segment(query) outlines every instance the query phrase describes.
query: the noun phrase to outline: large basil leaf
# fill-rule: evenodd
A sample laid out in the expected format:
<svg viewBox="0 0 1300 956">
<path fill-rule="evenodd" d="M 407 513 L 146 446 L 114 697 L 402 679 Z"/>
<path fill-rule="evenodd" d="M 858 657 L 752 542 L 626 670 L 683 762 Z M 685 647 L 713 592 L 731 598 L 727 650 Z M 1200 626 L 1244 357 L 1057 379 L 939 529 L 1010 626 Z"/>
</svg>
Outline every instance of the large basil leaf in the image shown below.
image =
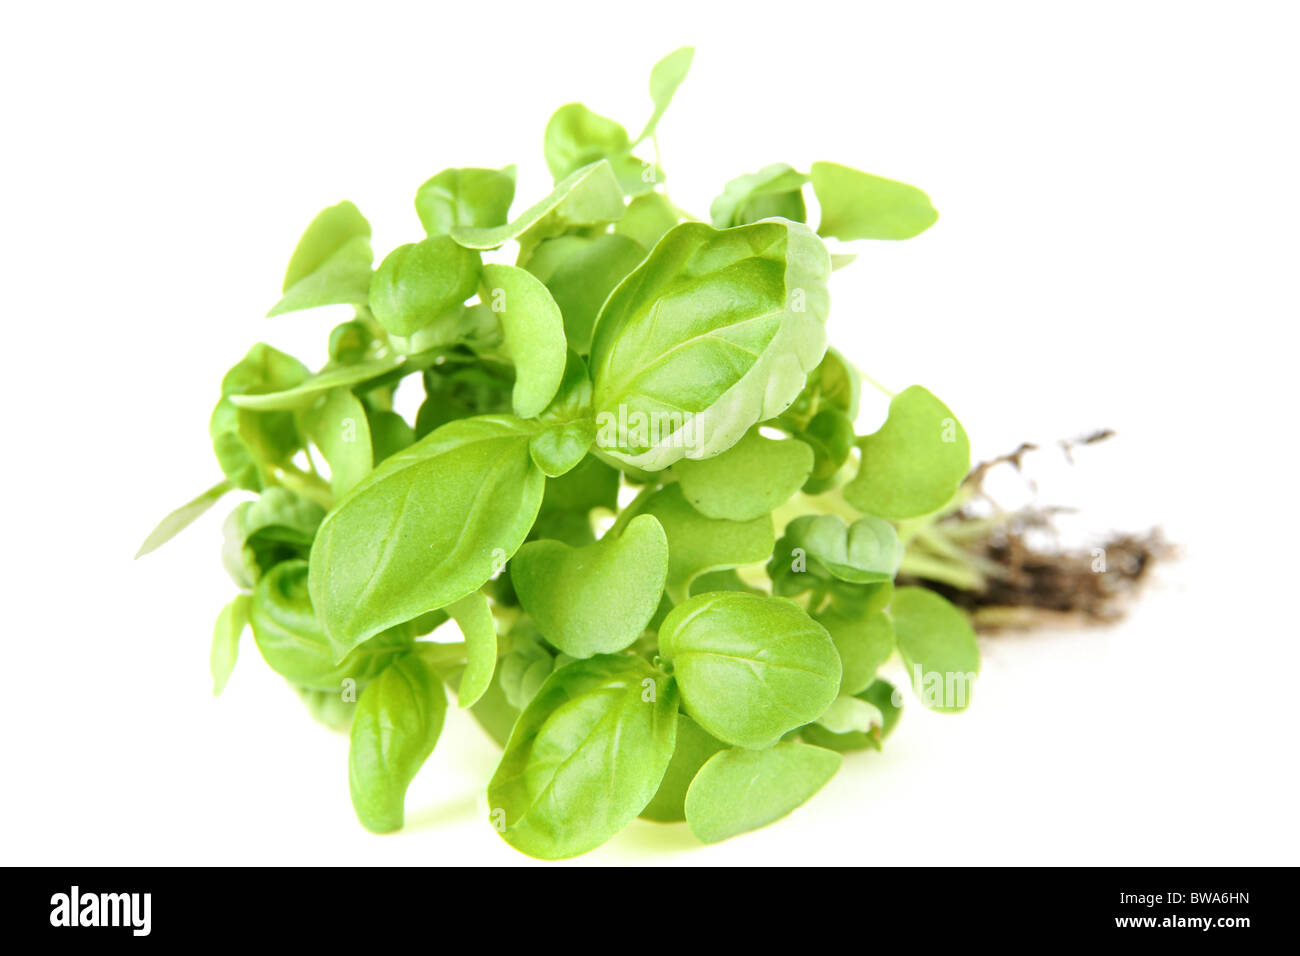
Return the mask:
<svg viewBox="0 0 1300 956">
<path fill-rule="evenodd" d="M 762 751 L 731 749 L 716 754 L 699 771 L 685 796 L 685 817 L 693 833 L 703 842 L 712 843 L 764 826 L 790 813 L 824 786 L 839 769 L 843 759 L 837 753 L 795 741 L 788 741 Z"/>
<path fill-rule="evenodd" d="M 429 237 L 450 233 L 455 226 L 478 228 L 499 226 L 507 221 L 509 208 L 514 198 L 516 182 L 516 168 L 512 165 L 499 170 L 478 168 L 453 168 L 444 170 L 428 180 L 418 189 L 414 206 Z"/>
<path fill-rule="evenodd" d="M 791 730 L 816 719 L 836 699 L 841 679 L 841 663 L 833 641 L 825 629 L 789 600 L 733 591 L 715 591 L 695 596 L 673 609 L 664 620 L 659 631 L 660 654 L 670 663 L 688 713 L 714 737 L 736 746 L 755 748 L 769 747 Z"/>
<path fill-rule="evenodd" d="M 294 684 L 308 689 L 340 691 L 344 680 L 351 679 L 364 686 L 411 645 L 409 631 L 397 627 L 361 644 L 339 661 L 324 634 L 308 593 L 308 570 L 306 561 L 294 560 L 279 564 L 261 579 L 253 593 L 249 616 L 257 646 L 269 666 Z"/>
<path fill-rule="evenodd" d="M 752 425 L 780 414 L 802 390 L 807 375 L 821 360 L 826 348 L 825 319 L 830 305 L 825 284 L 830 271 L 829 256 L 821 241 L 802 224 L 772 221 L 720 231 L 699 223 L 684 223 L 669 231 L 646 259 L 612 293 L 598 316 L 590 358 L 599 446 L 604 454 L 641 470 L 661 470 L 683 457 L 708 458 L 732 447 Z"/>
<path fill-rule="evenodd" d="M 887 419 L 879 430 L 859 440 L 862 457 L 859 472 L 843 489 L 844 498 L 858 510 L 885 518 L 902 519 L 929 514 L 943 507 L 955 495 L 970 467 L 970 446 L 965 430 L 947 406 L 922 386 L 911 386 L 892 398 Z"/>
<path fill-rule="evenodd" d="M 623 650 L 642 634 L 660 604 L 669 564 L 669 546 L 663 528 L 653 516 L 645 514 L 635 517 L 620 534 L 577 549 L 559 541 L 545 540 L 524 544 L 511 563 L 511 577 L 521 603 L 549 642 L 576 659 Z"/>
<path fill-rule="evenodd" d="M 446 701 L 441 677 L 418 653 L 407 653 L 397 660 L 363 691 L 352 719 L 349 754 L 349 781 L 353 806 L 362 825 L 373 832 L 382 833 L 400 829 L 404 821 L 404 799 L 407 788 L 436 745 L 445 719 Z"/>
<path fill-rule="evenodd" d="M 678 701 L 675 683 L 634 655 L 603 655 L 567 664 L 554 672 L 522 713 L 488 788 L 489 810 L 504 839 L 520 851 L 545 860 L 572 857 L 604 843 L 641 812 L 655 795 L 674 750 Z"/>
<path fill-rule="evenodd" d="M 521 545 L 539 510 L 545 478 L 527 454 L 531 431 L 515 418 L 488 416 L 451 422 L 383 462 L 326 515 L 311 553 L 311 595 L 337 656 L 378 632 L 459 599 L 481 587 Z"/>
</svg>

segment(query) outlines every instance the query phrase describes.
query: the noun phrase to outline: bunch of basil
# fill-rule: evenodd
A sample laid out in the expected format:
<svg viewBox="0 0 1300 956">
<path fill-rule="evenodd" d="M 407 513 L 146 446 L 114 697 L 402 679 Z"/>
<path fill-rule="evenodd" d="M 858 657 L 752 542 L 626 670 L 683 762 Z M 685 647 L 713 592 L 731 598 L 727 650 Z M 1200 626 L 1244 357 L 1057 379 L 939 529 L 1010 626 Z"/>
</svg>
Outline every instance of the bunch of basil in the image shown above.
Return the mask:
<svg viewBox="0 0 1300 956">
<path fill-rule="evenodd" d="M 209 428 L 224 480 L 165 519 L 140 551 L 153 550 L 232 489 L 254 493 L 226 521 L 223 559 L 241 592 L 219 615 L 210 658 L 217 693 L 228 681 L 246 625 L 266 662 L 298 690 L 323 722 L 350 729 L 350 789 L 361 824 L 381 833 L 402 826 L 405 791 L 440 737 L 448 685 L 505 749 L 487 792 L 491 823 L 513 847 L 541 859 L 574 856 L 604 843 L 633 818 L 686 822 L 700 839 L 713 842 L 776 820 L 806 800 L 838 770 L 842 752 L 879 747 L 899 716 L 900 694 L 876 672 L 897 650 L 927 706 L 959 710 L 979 657 L 964 615 L 930 591 L 894 586 L 909 521 L 951 501 L 969 465 L 969 442 L 950 410 L 920 386 L 893 395 L 884 427 L 861 438 L 855 432 L 861 374 L 826 342 L 829 274 L 853 257 L 831 254 L 822 240 L 906 239 L 927 229 L 938 216 L 921 190 L 832 163 L 814 163 L 808 175 L 778 164 L 727 183 L 704 224 L 669 201 L 658 164 L 638 157 L 692 61 L 687 47 L 657 63 L 650 80 L 654 111 L 639 137 L 577 103 L 559 109 L 546 127 L 545 154 L 555 190 L 511 219 L 515 169 L 448 168 L 421 185 L 414 202 L 426 237 L 393 250 L 374 268 L 368 221 L 347 201 L 325 210 L 310 224 L 293 254 L 274 315 L 326 305 L 351 304 L 356 315 L 330 332 L 328 365 L 317 371 L 262 343 L 225 375 Z M 413 423 L 393 411 L 394 390 L 407 381 L 424 388 Z M 817 231 L 805 225 L 808 182 L 821 208 Z M 464 640 L 422 639 L 451 619 Z M 514 242 L 513 264 L 484 259 Z"/>
</svg>

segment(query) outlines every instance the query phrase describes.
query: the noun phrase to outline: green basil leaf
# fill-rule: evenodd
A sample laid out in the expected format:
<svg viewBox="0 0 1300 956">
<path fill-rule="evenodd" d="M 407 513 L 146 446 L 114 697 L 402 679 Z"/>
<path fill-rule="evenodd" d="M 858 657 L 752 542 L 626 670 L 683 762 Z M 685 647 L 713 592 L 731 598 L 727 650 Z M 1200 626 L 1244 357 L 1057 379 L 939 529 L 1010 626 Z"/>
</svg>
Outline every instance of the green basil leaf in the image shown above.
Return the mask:
<svg viewBox="0 0 1300 956">
<path fill-rule="evenodd" d="M 505 416 L 472 418 L 449 423 L 380 464 L 324 518 L 311 553 L 311 595 L 337 656 L 380 631 L 457 600 L 480 588 L 521 545 L 540 508 L 545 479 L 528 456 L 529 429 L 520 421 Z"/>
<path fill-rule="evenodd" d="M 688 74 L 695 52 L 694 47 L 687 46 L 679 48 L 659 60 L 652 69 L 650 76 L 649 87 L 654 107 L 653 113 L 637 141 L 640 142 L 654 135 L 658 124 L 668 107 L 676 91 Z"/>
<path fill-rule="evenodd" d="M 628 204 L 625 215 L 614 226 L 614 233 L 625 237 L 635 242 L 644 250 L 650 250 L 672 228 L 680 222 L 681 216 L 676 206 L 663 193 L 648 193 L 634 197 Z"/>
<path fill-rule="evenodd" d="M 907 667 L 916 693 L 928 709 L 950 712 L 964 710 L 969 702 L 970 690 L 980 662 L 976 635 L 964 613 L 933 591 L 918 587 L 901 587 L 896 590 L 890 608 L 898 649 Z"/>
<path fill-rule="evenodd" d="M 655 796 L 640 814 L 641 818 L 665 823 L 685 821 L 685 800 L 688 789 L 702 766 L 715 754 L 728 748 L 725 744 L 710 735 L 685 714 L 679 714 L 677 720 L 677 735 L 673 755 Z"/>
<path fill-rule="evenodd" d="M 331 362 L 340 365 L 355 365 L 365 360 L 375 343 L 375 339 L 371 329 L 361 320 L 351 320 L 340 324 L 331 330 L 328 348 Z"/>
<path fill-rule="evenodd" d="M 927 195 L 916 187 L 829 162 L 815 162 L 811 169 L 811 179 L 821 210 L 820 235 L 848 241 L 860 239 L 903 240 L 919 235 L 935 223 L 938 216 Z"/>
<path fill-rule="evenodd" d="M 892 398 L 887 419 L 879 430 L 859 440 L 862 456 L 859 472 L 843 489 L 844 498 L 858 510 L 884 518 L 897 519 L 917 517 L 937 511 L 953 498 L 970 468 L 970 448 L 967 434 L 949 408 L 927 390 L 919 386 L 912 386 Z"/>
<path fill-rule="evenodd" d="M 349 388 L 369 382 L 403 367 L 403 359 L 397 356 L 389 356 L 324 370 L 289 388 L 280 391 L 230 396 L 230 401 L 239 408 L 257 411 L 290 410 L 308 408 L 324 394 L 339 388 Z"/>
<path fill-rule="evenodd" d="M 503 838 L 519 851 L 544 860 L 573 857 L 601 845 L 637 816 L 654 797 L 674 750 L 678 700 L 675 683 L 633 655 L 605 655 L 569 663 L 552 674 L 521 715 L 488 788 L 489 811 Z"/>
<path fill-rule="evenodd" d="M 349 730 L 357 706 L 355 698 L 350 695 L 346 697 L 337 689 L 330 691 L 315 690 L 296 686 L 293 688 L 299 696 L 312 718 L 333 731 L 344 732 Z"/>
<path fill-rule="evenodd" d="M 771 555 L 774 542 L 774 531 L 770 514 L 744 522 L 708 518 L 698 513 L 687 501 L 679 483 L 664 487 L 646 500 L 640 511 L 657 518 L 667 537 L 669 548 L 667 593 L 675 603 L 686 599 L 692 581 L 702 573 L 761 562 Z"/>
<path fill-rule="evenodd" d="M 825 284 L 830 260 L 820 240 L 801 224 L 773 221 L 722 231 L 695 222 L 677 226 L 663 237 L 648 257 L 609 296 L 597 321 L 590 357 L 599 445 L 603 453 L 637 469 L 657 471 L 684 457 L 709 458 L 736 444 L 749 428 L 782 412 L 803 388 L 806 376 L 821 360 L 826 348 L 825 319 L 829 305 Z"/>
<path fill-rule="evenodd" d="M 591 545 L 575 549 L 559 541 L 543 540 L 525 544 L 511 562 L 511 577 L 522 606 L 533 617 L 541 633 L 550 643 L 572 657 L 581 658 L 624 650 L 640 636 L 658 608 L 668 572 L 669 550 L 664 530 L 654 517 L 645 513 L 634 518 L 617 538 L 608 536 Z"/>
<path fill-rule="evenodd" d="M 248 594 L 241 594 L 225 605 L 219 614 L 215 625 L 210 655 L 210 670 L 213 681 L 213 695 L 220 696 L 236 664 L 240 638 L 249 621 L 250 598 Z"/>
<path fill-rule="evenodd" d="M 497 662 L 497 639 L 495 621 L 486 597 L 481 591 L 476 591 L 448 605 L 445 609 L 461 631 L 466 645 L 466 665 L 460 680 L 458 692 L 459 707 L 470 707 L 480 699 L 491 683 Z"/>
<path fill-rule="evenodd" d="M 165 516 L 146 538 L 136 553 L 135 558 L 148 554 L 170 540 L 204 514 L 223 496 L 232 489 L 231 481 L 223 480 Z"/>
<path fill-rule="evenodd" d="M 841 694 L 855 695 L 867 688 L 875 678 L 878 670 L 891 656 L 895 647 L 895 638 L 891 620 L 879 610 L 862 613 L 846 609 L 830 608 L 813 616 L 831 635 L 842 662 Z"/>
<path fill-rule="evenodd" d="M 491 264 L 483 267 L 481 295 L 501 322 L 507 351 L 516 367 L 516 379 L 512 397 L 515 414 L 522 418 L 531 418 L 540 414 L 554 398 L 564 376 L 567 357 L 563 318 L 559 308 L 543 283 L 526 270 L 508 265 Z"/>
<path fill-rule="evenodd" d="M 293 286 L 324 266 L 350 242 L 358 238 L 370 239 L 371 233 L 370 225 L 354 204 L 348 201 L 343 201 L 322 211 L 311 222 L 300 239 L 288 265 L 282 287 L 286 292 Z"/>
<path fill-rule="evenodd" d="M 513 239 L 520 240 L 521 260 L 526 262 L 528 256 L 541 240 L 563 233 L 569 227 L 608 223 L 621 218 L 625 209 L 622 190 L 611 166 L 607 161 L 601 160 L 578 169 L 557 184 L 551 194 L 526 210 L 514 220 L 502 226 L 483 228 L 456 225 L 450 235 L 457 242 L 469 249 L 484 250 L 496 248 Z"/>
<path fill-rule="evenodd" d="M 569 350 L 562 381 L 551 403 L 538 418 L 543 430 L 530 441 L 530 453 L 535 463 L 549 477 L 558 477 L 565 474 L 582 462 L 594 442 L 595 426 L 590 409 L 591 385 L 585 364 L 575 352 Z"/>
<path fill-rule="evenodd" d="M 516 186 L 516 167 L 511 165 L 502 169 L 454 168 L 444 170 L 428 180 L 419 188 L 415 200 L 417 213 L 429 237 L 448 234 L 457 226 L 480 228 L 500 226 L 507 221 Z"/>
<path fill-rule="evenodd" d="M 460 245 L 449 236 L 439 235 L 414 243 L 400 246 L 387 256 L 376 271 L 370 287 L 369 303 L 374 316 L 387 331 L 395 335 L 408 337 L 443 316 L 456 310 L 477 288 L 481 263 L 478 253 Z"/>
<path fill-rule="evenodd" d="M 835 752 L 789 740 L 764 751 L 730 749 L 716 754 L 699 771 L 686 794 L 685 813 L 687 823 L 697 838 L 706 843 L 713 843 L 766 825 L 789 814 L 824 786 L 839 769 L 843 759 Z"/>
<path fill-rule="evenodd" d="M 829 633 L 792 601 L 731 591 L 717 591 L 696 596 L 677 606 L 665 619 L 659 631 L 660 654 L 670 663 L 687 711 L 710 734 L 732 745 L 759 749 L 771 746 L 785 734 L 821 715 L 837 696 L 841 678 L 841 662 Z"/>
<path fill-rule="evenodd" d="M 411 646 L 410 635 L 405 629 L 397 628 L 383 633 L 357 647 L 338 662 L 314 610 L 308 591 L 308 570 L 306 561 L 294 560 L 280 563 L 260 579 L 253 593 L 249 614 L 255 641 L 263 657 L 271 668 L 294 684 L 311 689 L 339 691 L 346 679 L 363 686 Z"/>
<path fill-rule="evenodd" d="M 853 421 L 843 412 L 836 408 L 824 408 L 813 417 L 806 429 L 798 433 L 798 437 L 813 450 L 814 463 L 811 474 L 803 489 L 807 494 L 819 494 L 834 487 L 836 476 L 847 461 L 856 443 L 856 437 Z"/>
<path fill-rule="evenodd" d="M 224 523 L 222 559 L 228 572 L 239 587 L 251 589 L 264 573 L 282 562 L 297 559 L 306 559 L 316 532 L 325 514 L 324 509 L 284 488 L 268 487 L 256 501 L 240 503 Z"/>
<path fill-rule="evenodd" d="M 903 556 L 903 546 L 894 527 L 887 522 L 869 515 L 863 517 L 846 526 L 843 519 L 836 515 L 804 515 L 795 519 L 787 526 L 784 536 L 794 547 L 802 548 L 811 562 L 815 562 L 839 580 L 857 584 L 876 583 L 893 580 Z"/>
<path fill-rule="evenodd" d="M 874 705 L 857 697 L 839 696 L 815 723 L 836 735 L 851 733 L 870 733 L 873 728 L 879 728 L 883 722 L 883 715 Z"/>
<path fill-rule="evenodd" d="M 365 407 L 349 389 L 341 388 L 330 391 L 321 405 L 307 412 L 305 418 L 307 432 L 330 466 L 331 487 L 336 497 L 342 497 L 371 471 L 374 463 L 370 428 Z"/>
<path fill-rule="evenodd" d="M 412 445 L 416 439 L 414 430 L 400 415 L 392 411 L 367 408 L 366 412 L 369 424 L 373 460 L 377 464 Z"/>
<path fill-rule="evenodd" d="M 615 121 L 595 113 L 580 103 L 569 103 L 557 109 L 548 122 L 544 135 L 544 151 L 547 166 L 556 182 L 562 181 L 576 170 L 595 162 L 625 155 L 630 147 L 629 137 L 625 129 Z"/>
<path fill-rule="evenodd" d="M 892 684 L 882 679 L 877 679 L 864 690 L 855 696 L 871 705 L 880 716 L 880 723 L 866 732 L 852 731 L 845 733 L 834 733 L 819 724 L 810 724 L 801 729 L 800 734 L 807 743 L 839 752 L 850 752 L 868 749 L 881 750 L 883 741 L 896 725 L 901 712 L 901 704 L 895 702 L 898 696 Z"/>
<path fill-rule="evenodd" d="M 528 270 L 544 282 L 563 314 L 565 337 L 570 347 L 583 355 L 590 351 L 592 332 L 600 309 L 612 291 L 646 256 L 646 249 L 633 240 L 619 234 L 603 234 L 595 237 L 563 236 L 543 242 L 528 263 Z"/>
<path fill-rule="evenodd" d="M 800 222 L 806 221 L 806 209 L 802 194 L 802 186 L 808 182 L 808 177 L 786 164 L 772 164 L 755 173 L 744 175 L 729 182 L 710 206 L 710 217 L 714 228 L 724 229 L 756 222 L 763 219 L 778 217 Z"/>
<path fill-rule="evenodd" d="M 814 461 L 812 450 L 798 439 L 770 440 L 753 430 L 721 455 L 706 459 L 682 459 L 674 467 L 685 496 L 694 508 L 707 517 L 739 521 L 751 520 L 769 513 L 792 497 L 805 483 L 811 472 Z"/>
<path fill-rule="evenodd" d="M 404 821 L 404 801 L 407 788 L 436 745 L 445 720 L 446 700 L 440 676 L 416 653 L 408 653 L 399 658 L 362 692 L 351 724 L 349 758 L 349 782 L 353 805 L 361 824 L 373 832 L 384 833 L 400 829 Z"/>
<path fill-rule="evenodd" d="M 284 297 L 268 312 L 270 316 L 323 305 L 340 304 L 366 305 L 373 259 L 370 243 L 370 225 L 354 204 L 345 201 L 324 210 L 309 225 L 299 242 L 287 268 L 283 286 Z"/>
<path fill-rule="evenodd" d="M 209 427 L 215 453 L 223 472 L 235 487 L 259 492 L 264 484 L 262 469 L 269 465 L 285 463 L 302 447 L 302 440 L 293 415 L 285 412 L 260 414 L 234 407 L 232 397 L 278 392 L 294 388 L 311 376 L 308 368 L 295 358 L 264 343 L 258 343 L 252 347 L 244 358 L 227 372 L 222 381 L 222 397 L 213 410 Z"/>
</svg>

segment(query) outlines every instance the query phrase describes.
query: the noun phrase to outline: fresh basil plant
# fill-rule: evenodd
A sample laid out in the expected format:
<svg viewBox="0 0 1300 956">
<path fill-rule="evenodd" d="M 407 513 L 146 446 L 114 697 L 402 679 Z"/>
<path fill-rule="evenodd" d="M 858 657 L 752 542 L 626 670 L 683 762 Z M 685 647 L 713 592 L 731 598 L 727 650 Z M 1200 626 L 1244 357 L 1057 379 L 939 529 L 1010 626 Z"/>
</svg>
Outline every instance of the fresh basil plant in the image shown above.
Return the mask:
<svg viewBox="0 0 1300 956">
<path fill-rule="evenodd" d="M 864 376 L 828 343 L 831 271 L 852 258 L 837 241 L 908 239 L 938 218 L 920 189 L 829 162 L 767 165 L 722 185 L 706 222 L 676 207 L 666 192 L 656 131 L 694 56 L 686 47 L 663 59 L 651 73 L 652 112 L 639 135 L 577 103 L 560 108 L 545 129 L 544 156 L 555 190 L 512 216 L 516 167 L 443 169 L 416 191 L 410 240 L 375 262 L 368 220 L 348 201 L 329 207 L 310 223 L 292 255 L 273 316 L 330 306 L 353 310 L 325 334 L 330 360 L 318 370 L 260 343 L 225 374 L 209 424 L 220 480 L 163 520 L 140 550 L 154 550 L 231 491 L 245 494 L 226 522 L 223 558 L 238 592 L 218 613 L 209 660 L 216 694 L 232 676 L 242 632 L 324 723 L 350 729 L 349 787 L 360 823 L 378 833 L 402 827 L 406 789 L 436 746 L 450 697 L 505 748 L 487 789 L 488 824 L 520 852 L 551 860 L 595 849 L 635 818 L 685 823 L 702 842 L 718 841 L 786 816 L 832 779 L 845 753 L 878 748 L 897 722 L 902 696 L 879 673 L 895 661 L 926 707 L 962 710 L 980 657 L 965 615 L 932 591 L 893 585 L 907 547 L 908 521 L 949 506 L 970 464 L 967 436 L 946 404 L 918 385 L 892 395 L 883 427 L 866 436 L 854 433 Z M 421 398 L 413 422 L 394 411 L 397 389 Z"/>
</svg>

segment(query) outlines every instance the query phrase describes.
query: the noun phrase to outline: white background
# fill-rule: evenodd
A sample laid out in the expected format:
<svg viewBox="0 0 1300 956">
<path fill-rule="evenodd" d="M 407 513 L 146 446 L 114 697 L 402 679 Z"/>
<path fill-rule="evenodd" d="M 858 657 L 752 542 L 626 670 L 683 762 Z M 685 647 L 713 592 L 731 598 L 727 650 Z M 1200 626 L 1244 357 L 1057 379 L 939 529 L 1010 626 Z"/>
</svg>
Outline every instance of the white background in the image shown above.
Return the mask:
<svg viewBox="0 0 1300 956">
<path fill-rule="evenodd" d="M 698 46 L 694 68 L 660 128 L 673 199 L 701 214 L 726 180 L 769 163 L 831 159 L 923 186 L 942 214 L 938 226 L 914 242 L 872 244 L 833 282 L 832 340 L 891 388 L 923 381 L 961 414 L 980 457 L 1109 425 L 1121 434 L 1043 484 L 1049 499 L 1083 506 L 1093 531 L 1160 523 L 1184 550 L 1123 627 L 986 640 L 983 677 L 967 714 L 941 718 L 910 704 L 885 754 L 852 757 L 826 790 L 784 823 L 707 849 L 681 828 L 638 822 L 583 863 L 1296 863 L 1295 383 L 1298 186 L 1295 8 L 1258 4 L 658 3 L 308 4 L 8 5 L 0 27 L 3 128 L 4 409 L 4 655 L 0 659 L 0 861 L 11 863 L 522 863 L 475 810 L 497 752 L 471 720 L 457 712 L 409 795 L 407 831 L 375 838 L 354 823 L 346 787 L 346 740 L 315 725 L 247 639 L 226 695 L 214 701 L 206 668 L 211 620 L 233 591 L 217 560 L 224 504 L 163 550 L 133 564 L 135 546 L 161 515 L 217 479 L 205 427 L 222 372 L 260 338 L 320 363 L 333 313 L 264 318 L 300 230 L 321 207 L 349 197 L 371 218 L 378 252 L 420 236 L 411 200 L 422 180 L 446 166 L 520 164 L 519 209 L 548 190 L 540 137 L 551 110 L 575 98 L 636 128 L 650 111 L 645 80 L 653 60 L 684 42 Z M 860 425 L 868 429 L 885 405 L 871 394 Z"/>
</svg>

